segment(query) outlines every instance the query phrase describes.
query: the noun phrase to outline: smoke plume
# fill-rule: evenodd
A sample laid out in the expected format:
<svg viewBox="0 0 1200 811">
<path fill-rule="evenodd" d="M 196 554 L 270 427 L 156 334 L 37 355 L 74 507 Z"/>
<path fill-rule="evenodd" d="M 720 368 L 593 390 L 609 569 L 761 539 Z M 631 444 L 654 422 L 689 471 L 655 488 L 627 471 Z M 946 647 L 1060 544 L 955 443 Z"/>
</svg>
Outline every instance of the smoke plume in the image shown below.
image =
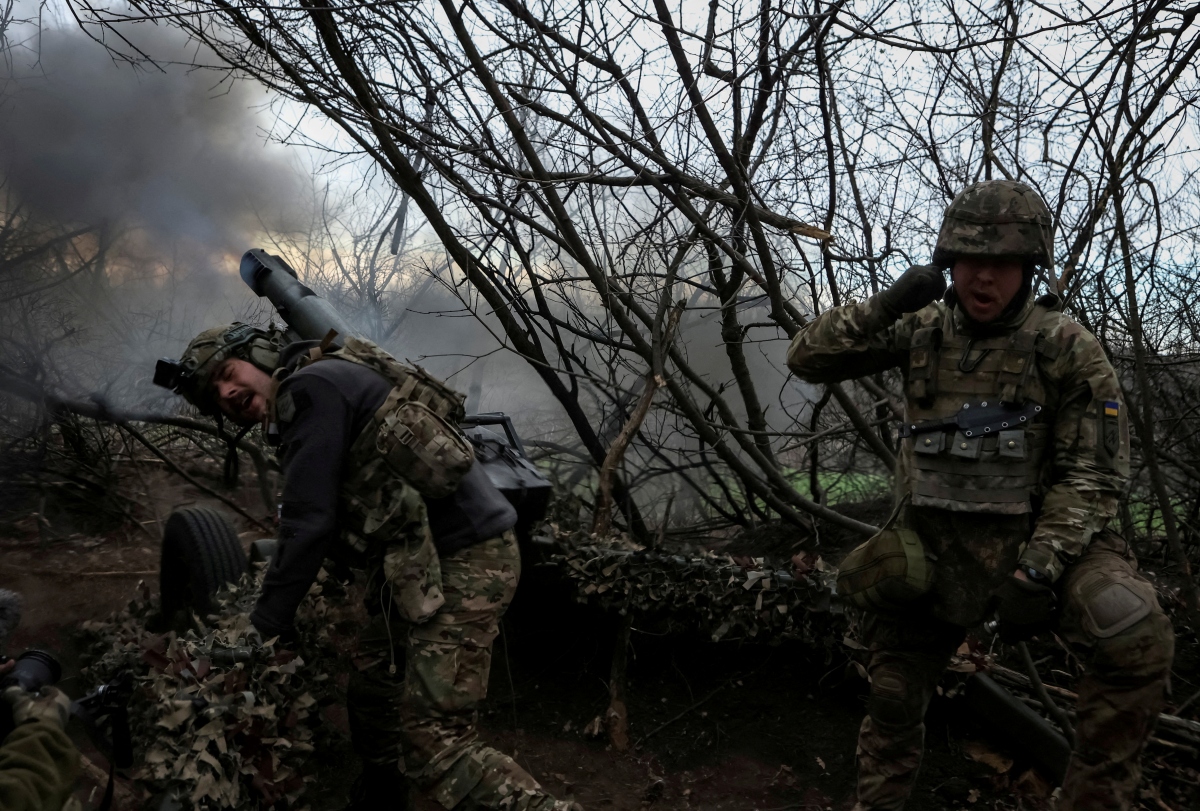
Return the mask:
<svg viewBox="0 0 1200 811">
<path fill-rule="evenodd" d="M 0 73 L 0 169 L 15 197 L 42 217 L 65 223 L 106 224 L 144 228 L 154 237 L 181 237 L 213 249 L 240 253 L 250 235 L 261 231 L 263 225 L 284 228 L 298 187 L 298 174 L 279 154 L 283 149 L 265 147 L 254 107 L 267 103 L 265 94 L 244 82 L 227 82 L 216 72 L 186 69 L 174 64 L 135 67 L 114 61 L 103 48 L 76 30 L 50 30 L 39 35 L 36 51 L 14 47 Z M 138 44 L 156 57 L 184 61 L 197 56 L 176 33 L 159 29 L 140 35 Z"/>
</svg>

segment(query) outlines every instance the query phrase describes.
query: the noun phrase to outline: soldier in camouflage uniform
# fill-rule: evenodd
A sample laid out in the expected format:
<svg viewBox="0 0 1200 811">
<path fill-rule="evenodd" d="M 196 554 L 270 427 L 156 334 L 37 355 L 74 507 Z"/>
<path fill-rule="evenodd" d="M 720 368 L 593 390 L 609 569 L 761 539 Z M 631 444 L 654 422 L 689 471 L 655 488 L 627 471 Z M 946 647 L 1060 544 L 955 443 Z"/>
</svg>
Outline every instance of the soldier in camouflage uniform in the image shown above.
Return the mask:
<svg viewBox="0 0 1200 811">
<path fill-rule="evenodd" d="M 1026 184 L 986 180 L 959 193 L 947 210 L 930 266 L 913 266 L 889 288 L 867 300 L 825 311 L 797 334 L 789 349 L 788 367 L 803 380 L 823 384 L 900 368 L 906 380 L 906 417 L 897 473 L 897 505 L 889 525 L 917 532 L 935 571 L 931 592 L 900 613 L 868 613 L 863 626 L 870 651 L 870 698 L 858 745 L 858 811 L 901 810 L 913 786 L 923 751 L 924 715 L 940 674 L 968 629 L 995 612 L 1002 638 L 1011 643 L 1051 630 L 1068 642 L 1087 670 L 1079 690 L 1077 739 L 1063 787 L 1059 811 L 1132 808 L 1140 773 L 1140 753 L 1164 704 L 1174 647 L 1173 630 L 1126 542 L 1108 527 L 1129 474 L 1129 443 L 1125 409 L 1118 378 L 1095 337 L 1061 311 L 1055 295 L 1033 296 L 1034 266 L 1049 266 L 1052 254 L 1051 215 L 1038 194 Z M 985 432 L 960 427 L 959 415 L 1000 404 L 1005 423 Z M 946 286 L 941 272 L 950 267 L 953 285 L 940 302 Z"/>
<path fill-rule="evenodd" d="M 11 708 L 13 728 L 0 744 L 0 809 L 7 811 L 81 811 L 81 805 L 71 795 L 80 772 L 80 754 L 64 730 L 69 718 L 70 700 L 60 691 L 53 687 L 45 687 L 35 693 L 28 692 L 17 684 L 5 689 L 0 695 Z M 0 678 L 8 674 L 16 665 L 12 659 L 0 666 Z"/>
<path fill-rule="evenodd" d="M 513 528 L 517 513 L 475 464 L 449 496 L 427 499 L 383 462 L 377 437 L 379 415 L 393 392 L 393 384 L 371 367 L 310 340 L 283 346 L 279 337 L 240 323 L 204 331 L 191 342 L 174 373 L 162 381 L 209 414 L 226 417 L 245 427 L 261 422 L 276 443 L 284 476 L 278 548 L 264 579 L 262 594 L 250 619 L 262 636 L 288 635 L 296 609 L 328 556 L 366 569 L 369 623 L 358 635 L 347 699 L 354 747 L 365 763 L 348 808 L 377 810 L 409 808 L 410 781 L 447 808 L 487 808 L 517 811 L 569 811 L 578 805 L 556 800 L 513 760 L 478 739 L 476 710 L 486 694 L 492 647 L 501 617 L 514 596 L 522 567 Z M 375 346 L 362 341 L 358 345 L 382 354 Z"/>
</svg>

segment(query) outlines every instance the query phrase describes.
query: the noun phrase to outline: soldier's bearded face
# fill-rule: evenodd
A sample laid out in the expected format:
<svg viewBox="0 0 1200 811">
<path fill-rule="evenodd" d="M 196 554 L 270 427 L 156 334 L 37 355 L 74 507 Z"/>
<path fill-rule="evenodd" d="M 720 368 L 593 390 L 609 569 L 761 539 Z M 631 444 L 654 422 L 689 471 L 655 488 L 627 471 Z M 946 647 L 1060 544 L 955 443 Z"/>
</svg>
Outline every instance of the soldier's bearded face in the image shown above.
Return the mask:
<svg viewBox="0 0 1200 811">
<path fill-rule="evenodd" d="M 961 257 L 956 260 L 951 272 L 953 282 L 959 301 L 972 319 L 980 323 L 987 323 L 996 319 L 1006 308 L 1022 287 L 1023 267 L 1020 259 L 1007 257 Z"/>
<path fill-rule="evenodd" d="M 261 421 L 266 414 L 267 404 L 271 380 L 270 376 L 251 363 L 237 358 L 230 358 L 223 362 L 213 375 L 212 384 L 216 388 L 217 402 L 223 413 L 242 425 L 249 425 Z"/>
</svg>

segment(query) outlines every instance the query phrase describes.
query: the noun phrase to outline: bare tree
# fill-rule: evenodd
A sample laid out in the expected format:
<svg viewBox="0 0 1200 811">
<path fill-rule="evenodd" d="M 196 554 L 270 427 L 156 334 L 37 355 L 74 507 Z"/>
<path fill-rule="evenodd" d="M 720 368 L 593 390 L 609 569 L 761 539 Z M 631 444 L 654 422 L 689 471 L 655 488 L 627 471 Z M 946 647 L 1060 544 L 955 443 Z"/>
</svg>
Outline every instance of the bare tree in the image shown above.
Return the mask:
<svg viewBox="0 0 1200 811">
<path fill-rule="evenodd" d="M 802 0 L 714 0 L 706 6 L 576 0 L 504 0 L 371 5 L 304 0 L 290 8 L 255 0 L 139 0 L 129 15 L 76 2 L 80 22 L 97 33 L 136 20 L 156 20 L 184 29 L 213 53 L 211 67 L 252 78 L 332 123 L 395 189 L 337 282 L 376 310 L 396 280 L 376 260 L 400 211 L 437 238 L 448 261 L 443 279 L 508 348 L 525 358 L 559 403 L 587 458 L 598 468 L 628 426 L 628 461 L 614 491 L 634 529 L 642 520 L 629 492 L 670 476 L 721 519 L 746 524 L 773 517 L 804 526 L 811 515 L 859 532 L 868 527 L 828 506 L 821 478 L 836 470 L 886 477 L 898 447 L 890 423 L 902 413 L 896 378 L 884 375 L 820 392 L 779 375 L 784 344 L 815 312 L 875 292 L 907 264 L 926 258 L 944 206 L 958 189 L 977 178 L 1016 177 L 1038 188 L 1054 210 L 1061 256 L 1048 284 L 1102 340 L 1128 378 L 1142 451 L 1130 500 L 1163 516 L 1172 548 L 1186 562 L 1184 535 L 1195 540 L 1194 465 L 1159 446 L 1153 427 L 1169 418 L 1174 435 L 1195 442 L 1195 413 L 1154 396 L 1164 386 L 1186 393 L 1195 389 L 1196 318 L 1180 297 L 1194 290 L 1195 239 L 1188 222 L 1200 197 L 1186 157 L 1194 140 L 1196 12 L 1177 2 L 1031 4 L 1015 0 L 972 6 Z M 644 415 L 633 412 L 648 371 L 660 369 L 665 396 Z M 676 339 L 667 341 L 669 315 L 683 301 Z"/>
</svg>

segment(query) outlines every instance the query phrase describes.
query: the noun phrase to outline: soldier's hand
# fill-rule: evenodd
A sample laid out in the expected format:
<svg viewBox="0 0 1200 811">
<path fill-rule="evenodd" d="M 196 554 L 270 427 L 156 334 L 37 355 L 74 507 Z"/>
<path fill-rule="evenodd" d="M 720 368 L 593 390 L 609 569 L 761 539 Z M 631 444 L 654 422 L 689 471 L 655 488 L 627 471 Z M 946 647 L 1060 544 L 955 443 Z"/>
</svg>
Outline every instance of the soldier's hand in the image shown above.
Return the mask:
<svg viewBox="0 0 1200 811">
<path fill-rule="evenodd" d="M 70 699 L 59 690 L 53 687 L 44 687 L 36 692 L 29 692 L 15 685 L 5 689 L 2 694 L 3 699 L 11 706 L 14 724 L 19 725 L 32 720 L 45 720 L 55 724 L 64 729 L 70 716 Z"/>
<path fill-rule="evenodd" d="M 1052 586 L 1011 575 L 1002 585 L 993 592 L 998 623 L 998 633 L 1003 641 L 1010 644 L 1024 641 L 1049 628 L 1054 614 L 1056 598 Z"/>
<path fill-rule="evenodd" d="M 945 292 L 947 286 L 943 271 L 938 267 L 927 265 L 913 265 L 890 286 L 878 294 L 878 300 L 885 311 L 894 319 L 905 313 L 916 312 L 941 297 Z"/>
</svg>

